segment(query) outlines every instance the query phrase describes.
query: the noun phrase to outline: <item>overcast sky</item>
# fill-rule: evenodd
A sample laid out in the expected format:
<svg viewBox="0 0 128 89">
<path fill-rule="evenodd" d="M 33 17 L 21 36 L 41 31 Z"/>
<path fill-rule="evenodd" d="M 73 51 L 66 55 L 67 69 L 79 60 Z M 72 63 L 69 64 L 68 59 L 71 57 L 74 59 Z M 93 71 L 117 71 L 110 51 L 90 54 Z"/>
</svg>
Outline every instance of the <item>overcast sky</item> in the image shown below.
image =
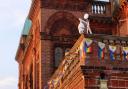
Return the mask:
<svg viewBox="0 0 128 89">
<path fill-rule="evenodd" d="M 0 0 L 0 89 L 19 89 L 17 88 L 18 80 L 18 65 L 16 61 L 15 60 L 15 56 L 16 52 L 19 42 L 20 37 L 24 22 L 28 14 L 29 9 L 31 4 L 31 0 Z"/>
</svg>

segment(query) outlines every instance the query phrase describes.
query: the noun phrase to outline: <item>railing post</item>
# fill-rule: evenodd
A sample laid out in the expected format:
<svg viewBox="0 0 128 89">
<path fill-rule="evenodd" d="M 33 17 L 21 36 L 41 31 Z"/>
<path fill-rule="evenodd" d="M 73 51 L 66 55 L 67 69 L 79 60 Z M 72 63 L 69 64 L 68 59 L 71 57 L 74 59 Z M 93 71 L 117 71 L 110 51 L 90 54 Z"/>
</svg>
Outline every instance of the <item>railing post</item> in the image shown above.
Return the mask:
<svg viewBox="0 0 128 89">
<path fill-rule="evenodd" d="M 107 17 L 107 16 L 111 16 L 111 3 L 109 2 L 95 1 L 94 1 L 87 6 L 89 6 L 89 10 L 88 11 L 90 15 L 98 15 L 99 17 L 99 15 Z"/>
</svg>

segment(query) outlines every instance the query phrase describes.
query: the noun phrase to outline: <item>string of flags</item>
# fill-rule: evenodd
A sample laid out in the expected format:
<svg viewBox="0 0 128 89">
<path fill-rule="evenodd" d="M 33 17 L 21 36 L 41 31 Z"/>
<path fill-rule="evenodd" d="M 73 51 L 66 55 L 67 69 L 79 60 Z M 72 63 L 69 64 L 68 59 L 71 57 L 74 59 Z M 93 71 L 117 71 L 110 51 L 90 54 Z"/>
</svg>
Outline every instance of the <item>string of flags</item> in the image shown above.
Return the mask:
<svg viewBox="0 0 128 89">
<path fill-rule="evenodd" d="M 128 47 L 123 47 L 123 51 L 124 59 L 127 60 L 128 60 Z"/>
<path fill-rule="evenodd" d="M 115 59 L 115 54 L 114 54 L 116 50 L 117 47 L 112 45 L 109 45 L 110 57 L 110 58 L 113 62 Z"/>
<path fill-rule="evenodd" d="M 80 56 L 81 54 L 80 59 L 85 59 L 86 55 L 86 53 L 88 53 L 92 52 L 92 47 L 89 45 L 91 45 L 93 41 L 91 39 L 85 38 L 85 40 L 83 40 L 83 41 L 80 45 Z"/>
<path fill-rule="evenodd" d="M 92 52 L 92 46 L 91 46 L 93 42 L 94 44 L 94 41 L 97 45 L 97 50 L 98 54 L 97 52 L 98 58 L 99 59 L 104 59 L 105 55 L 105 49 L 108 48 L 109 56 L 110 56 L 110 60 L 112 61 L 116 60 L 116 51 L 118 51 L 119 51 L 119 50 L 117 50 L 117 45 L 106 45 L 106 44 L 102 42 L 98 42 L 93 40 L 89 38 L 85 38 L 85 40 L 84 38 L 80 45 L 80 59 L 85 59 L 87 55 L 87 54 Z M 120 48 L 120 58 L 121 59 L 128 60 L 128 46 L 123 47 L 122 45 Z M 106 47 L 107 46 L 109 47 Z M 124 58 L 121 58 L 122 57 Z"/>
<path fill-rule="evenodd" d="M 100 59 L 104 59 L 104 54 L 105 48 L 105 44 L 101 42 L 98 42 L 98 58 Z"/>
</svg>

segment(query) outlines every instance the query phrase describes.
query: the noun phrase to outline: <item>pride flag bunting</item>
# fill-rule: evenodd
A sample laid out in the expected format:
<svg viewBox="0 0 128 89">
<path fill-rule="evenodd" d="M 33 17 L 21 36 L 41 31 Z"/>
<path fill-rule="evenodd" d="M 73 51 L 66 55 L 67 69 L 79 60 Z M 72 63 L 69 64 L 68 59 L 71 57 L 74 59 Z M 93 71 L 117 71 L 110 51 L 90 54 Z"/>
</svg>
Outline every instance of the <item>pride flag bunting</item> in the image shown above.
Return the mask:
<svg viewBox="0 0 128 89">
<path fill-rule="evenodd" d="M 88 53 L 92 52 L 92 47 L 89 45 L 91 45 L 93 41 L 90 39 L 88 38 L 86 38 L 81 42 L 80 47 L 80 59 L 85 59 L 86 55 L 86 53 Z"/>
<path fill-rule="evenodd" d="M 92 47 L 90 46 L 91 47 L 87 47 L 85 44 L 85 52 L 88 53 L 92 52 Z"/>
<path fill-rule="evenodd" d="M 85 42 L 87 47 L 89 47 L 92 43 L 94 41 L 88 38 L 85 38 Z"/>
<path fill-rule="evenodd" d="M 86 53 L 88 53 L 92 52 L 92 47 L 90 46 L 92 43 L 94 41 L 88 38 L 85 38 L 85 48 L 84 48 Z"/>
<path fill-rule="evenodd" d="M 87 54 L 92 52 L 92 48 L 91 44 L 94 42 L 96 42 L 98 46 L 98 51 L 97 56 L 98 54 L 98 59 L 104 59 L 105 51 L 106 44 L 102 42 L 93 41 L 92 39 L 88 38 L 84 38 L 80 45 L 79 49 L 78 47 L 78 51 L 75 52 L 77 53 L 79 51 L 80 55 L 80 59 L 85 59 Z M 118 59 L 118 57 L 122 57 L 123 54 L 123 58 L 123 59 L 128 60 L 128 45 L 127 47 L 123 47 L 121 48 L 123 49 L 119 49 L 117 47 L 119 46 L 115 45 L 106 45 L 110 48 L 108 48 L 110 59 L 112 61 L 116 60 L 116 56 Z M 119 50 L 118 52 L 120 52 L 120 50 L 122 51 L 121 52 L 122 54 L 118 55 L 120 54 L 116 53 L 116 50 Z"/>
<path fill-rule="evenodd" d="M 128 60 L 128 47 L 123 47 L 123 55 L 125 60 Z"/>
<path fill-rule="evenodd" d="M 104 54 L 105 44 L 101 42 L 98 42 L 98 57 L 99 59 L 103 59 L 104 58 Z"/>
<path fill-rule="evenodd" d="M 115 55 L 114 54 L 116 50 L 117 47 L 112 45 L 109 45 L 110 57 L 110 58 L 113 62 L 115 59 Z"/>
</svg>

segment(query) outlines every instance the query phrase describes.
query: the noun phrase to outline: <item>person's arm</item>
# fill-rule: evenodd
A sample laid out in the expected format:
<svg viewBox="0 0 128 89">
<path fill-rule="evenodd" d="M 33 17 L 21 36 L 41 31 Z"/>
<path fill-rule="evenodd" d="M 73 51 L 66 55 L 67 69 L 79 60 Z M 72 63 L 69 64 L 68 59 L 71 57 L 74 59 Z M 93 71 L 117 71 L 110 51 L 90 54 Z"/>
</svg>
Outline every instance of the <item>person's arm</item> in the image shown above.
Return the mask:
<svg viewBox="0 0 128 89">
<path fill-rule="evenodd" d="M 82 20 L 84 19 L 79 18 L 79 21 L 83 23 L 86 23 L 86 21 Z"/>
</svg>

